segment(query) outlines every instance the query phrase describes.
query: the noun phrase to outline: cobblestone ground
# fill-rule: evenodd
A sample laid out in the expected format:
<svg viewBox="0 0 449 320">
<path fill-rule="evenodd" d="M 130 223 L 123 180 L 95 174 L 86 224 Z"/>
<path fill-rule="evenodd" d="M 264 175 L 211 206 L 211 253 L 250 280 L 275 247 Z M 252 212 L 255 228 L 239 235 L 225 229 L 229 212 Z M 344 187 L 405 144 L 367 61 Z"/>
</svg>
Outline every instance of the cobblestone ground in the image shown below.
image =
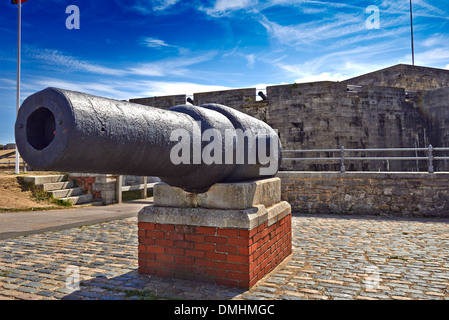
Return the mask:
<svg viewBox="0 0 449 320">
<path fill-rule="evenodd" d="M 137 274 L 137 226 L 136 218 L 121 220 L 85 227 L 0 241 L 0 299 L 164 299 L 194 299 L 199 300 L 222 299 L 323 299 L 327 300 L 344 299 L 449 299 L 449 220 L 400 219 L 365 217 L 293 215 L 293 255 L 250 291 L 245 291 L 187 281 L 157 278 Z M 80 285 L 76 286 L 79 274 Z"/>
</svg>

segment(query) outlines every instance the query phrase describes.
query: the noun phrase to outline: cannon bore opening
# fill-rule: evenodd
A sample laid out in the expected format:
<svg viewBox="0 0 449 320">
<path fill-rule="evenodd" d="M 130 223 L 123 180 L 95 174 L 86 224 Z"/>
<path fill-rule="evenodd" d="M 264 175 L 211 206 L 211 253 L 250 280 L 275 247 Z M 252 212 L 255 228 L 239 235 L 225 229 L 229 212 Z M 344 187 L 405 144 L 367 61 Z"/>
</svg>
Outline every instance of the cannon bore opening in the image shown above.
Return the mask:
<svg viewBox="0 0 449 320">
<path fill-rule="evenodd" d="M 53 114 L 49 109 L 42 107 L 33 112 L 27 119 L 26 132 L 28 143 L 34 148 L 38 150 L 42 150 L 49 146 L 54 139 L 55 135 L 56 125 L 55 118 Z"/>
</svg>

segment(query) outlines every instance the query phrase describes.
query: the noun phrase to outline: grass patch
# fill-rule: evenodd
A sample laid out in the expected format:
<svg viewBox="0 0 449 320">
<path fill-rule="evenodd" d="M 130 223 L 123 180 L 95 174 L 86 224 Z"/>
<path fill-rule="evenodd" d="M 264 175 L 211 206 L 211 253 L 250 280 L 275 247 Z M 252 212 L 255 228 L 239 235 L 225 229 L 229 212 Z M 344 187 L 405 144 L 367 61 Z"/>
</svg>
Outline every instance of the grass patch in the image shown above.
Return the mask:
<svg viewBox="0 0 449 320">
<path fill-rule="evenodd" d="M 137 296 L 139 300 L 157 300 L 158 298 L 158 296 L 147 290 L 146 291 L 132 290 L 124 290 L 125 296 L 126 297 L 130 297 Z"/>
<path fill-rule="evenodd" d="M 120 293 L 120 292 L 125 294 L 125 297 L 129 298 L 132 297 L 136 297 L 140 300 L 158 300 L 162 299 L 167 300 L 183 300 L 182 298 L 167 296 L 159 296 L 155 294 L 148 290 L 130 290 L 112 289 L 107 287 L 103 287 L 101 288 L 106 289 L 111 292 Z"/>
<path fill-rule="evenodd" d="M 35 207 L 19 209 L 17 208 L 0 208 L 0 213 L 3 212 L 24 212 L 37 211 L 35 212 L 42 211 L 57 210 L 66 209 L 70 208 L 72 206 L 70 204 L 70 207 L 68 206 L 61 206 L 41 207 Z"/>
<path fill-rule="evenodd" d="M 0 277 L 6 277 L 13 272 L 6 270 L 1 272 L 0 273 Z"/>
<path fill-rule="evenodd" d="M 127 191 L 122 193 L 122 201 L 125 202 L 136 200 L 142 198 L 141 193 L 142 195 L 142 191 L 140 190 L 134 190 L 132 191 Z M 153 195 L 153 191 L 149 189 L 147 193 L 147 197 L 152 197 Z"/>
<path fill-rule="evenodd" d="M 403 257 L 399 256 L 389 256 L 388 259 L 393 259 L 407 261 L 407 259 Z"/>
<path fill-rule="evenodd" d="M 29 182 L 25 182 L 21 176 L 17 178 L 22 191 L 25 192 L 29 191 L 32 193 L 32 197 L 38 202 L 47 202 L 56 205 L 58 209 L 61 207 L 72 207 L 72 203 L 68 201 L 63 200 L 54 198 L 51 194 L 39 187 Z M 18 211 L 43 211 L 38 208 L 32 208 L 32 210 L 25 210 L 21 209 Z M 46 208 L 44 209 L 48 210 L 51 208 Z"/>
</svg>

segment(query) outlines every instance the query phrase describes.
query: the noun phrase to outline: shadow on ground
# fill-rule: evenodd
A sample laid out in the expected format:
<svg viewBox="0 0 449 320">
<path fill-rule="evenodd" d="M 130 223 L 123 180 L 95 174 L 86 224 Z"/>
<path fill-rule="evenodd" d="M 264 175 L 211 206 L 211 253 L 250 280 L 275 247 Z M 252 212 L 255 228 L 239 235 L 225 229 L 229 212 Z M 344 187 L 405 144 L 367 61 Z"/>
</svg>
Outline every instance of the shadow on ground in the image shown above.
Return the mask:
<svg viewBox="0 0 449 320">
<path fill-rule="evenodd" d="M 315 213 L 295 213 L 291 214 L 295 217 L 318 218 L 330 219 L 353 220 L 364 220 L 387 221 L 410 221 L 426 223 L 449 223 L 449 218 L 425 217 L 401 216 L 393 216 L 371 215 L 357 215 L 343 214 Z"/>
<path fill-rule="evenodd" d="M 110 278 L 105 275 L 99 274 L 94 278 L 87 280 L 82 280 L 79 284 L 74 281 L 68 285 L 68 291 L 72 286 L 74 291 L 61 298 L 63 300 L 86 300 L 90 299 L 95 300 L 230 300 L 245 292 L 244 290 L 184 280 L 158 277 L 138 274 L 137 270 Z"/>
</svg>

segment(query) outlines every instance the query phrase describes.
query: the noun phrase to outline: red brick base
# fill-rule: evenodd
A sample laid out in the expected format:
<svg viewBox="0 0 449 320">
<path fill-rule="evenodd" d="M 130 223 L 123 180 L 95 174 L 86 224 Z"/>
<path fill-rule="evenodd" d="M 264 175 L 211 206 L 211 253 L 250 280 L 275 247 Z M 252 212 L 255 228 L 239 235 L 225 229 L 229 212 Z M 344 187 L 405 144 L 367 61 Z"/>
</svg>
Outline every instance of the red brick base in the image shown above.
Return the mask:
<svg viewBox="0 0 449 320">
<path fill-rule="evenodd" d="M 139 222 L 139 245 L 138 249 L 139 273 L 211 283 L 246 289 L 253 287 L 257 282 L 270 272 L 292 253 L 291 237 L 291 213 L 279 221 L 269 226 L 265 223 L 251 230 L 176 225 Z"/>
<path fill-rule="evenodd" d="M 69 181 L 74 181 L 77 187 L 81 187 L 82 188 L 84 193 L 91 194 L 93 194 L 93 185 L 95 182 L 95 177 L 82 176 L 78 177 L 73 176 L 69 176 Z"/>
</svg>

